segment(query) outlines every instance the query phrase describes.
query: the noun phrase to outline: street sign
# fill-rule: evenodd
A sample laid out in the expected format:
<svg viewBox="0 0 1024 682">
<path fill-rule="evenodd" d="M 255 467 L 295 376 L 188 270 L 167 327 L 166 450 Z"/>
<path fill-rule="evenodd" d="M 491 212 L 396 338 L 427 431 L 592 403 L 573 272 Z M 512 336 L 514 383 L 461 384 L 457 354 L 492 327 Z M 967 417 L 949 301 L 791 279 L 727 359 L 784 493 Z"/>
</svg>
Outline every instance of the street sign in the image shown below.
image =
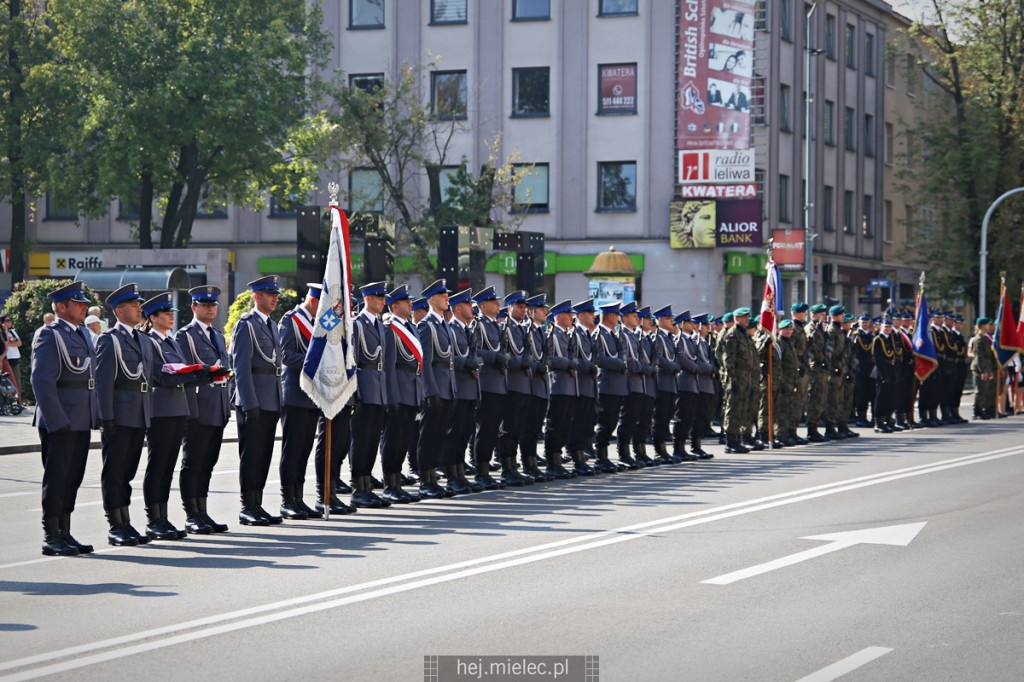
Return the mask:
<svg viewBox="0 0 1024 682">
<path fill-rule="evenodd" d="M 872 288 L 892 288 L 893 284 L 891 279 L 871 279 L 869 286 Z"/>
</svg>

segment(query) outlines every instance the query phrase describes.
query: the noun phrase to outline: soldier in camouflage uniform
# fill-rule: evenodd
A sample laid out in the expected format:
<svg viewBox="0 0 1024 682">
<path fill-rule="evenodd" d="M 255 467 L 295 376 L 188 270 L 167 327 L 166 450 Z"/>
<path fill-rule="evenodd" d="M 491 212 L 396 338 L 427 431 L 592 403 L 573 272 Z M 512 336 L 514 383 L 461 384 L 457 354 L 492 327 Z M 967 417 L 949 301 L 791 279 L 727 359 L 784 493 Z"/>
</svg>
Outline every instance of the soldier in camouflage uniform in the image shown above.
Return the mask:
<svg viewBox="0 0 1024 682">
<path fill-rule="evenodd" d="M 994 418 L 996 405 L 996 375 L 998 367 L 997 359 L 993 351 L 993 321 L 986 317 L 978 317 L 976 323 L 976 333 L 969 343 L 968 348 L 968 356 L 972 362 L 970 366 L 976 387 L 975 408 L 975 418 L 985 420 Z"/>
<path fill-rule="evenodd" d="M 807 340 L 806 354 L 809 376 L 806 409 L 806 420 L 808 432 L 808 442 L 823 442 L 827 440 L 818 430 L 819 421 L 824 413 L 827 401 L 829 379 L 831 372 L 829 363 L 830 359 L 826 354 L 825 347 L 827 337 L 825 317 L 827 309 L 824 304 L 816 304 L 809 309 L 813 320 L 804 329 Z"/>
<path fill-rule="evenodd" d="M 750 321 L 750 309 L 745 307 L 733 311 L 734 325 L 724 331 L 717 344 L 716 351 L 720 359 L 724 397 L 723 426 L 726 436 L 726 453 L 746 453 L 750 450 L 742 444 L 742 436 L 753 421 L 757 406 L 758 368 L 757 352 L 747 332 L 747 326 Z"/>
<path fill-rule="evenodd" d="M 775 405 L 774 414 L 776 438 L 788 447 L 807 443 L 796 437 L 796 430 L 803 411 L 804 402 L 799 398 L 799 385 L 801 378 L 799 371 L 800 361 L 793 341 L 802 331 L 796 328 L 792 320 L 783 320 L 779 325 L 779 347 L 781 351 L 781 358 L 779 364 L 780 371 L 776 373 L 775 380 L 779 385 L 779 399 Z"/>
<path fill-rule="evenodd" d="M 771 334 L 763 328 L 759 328 L 754 338 L 754 342 L 759 362 L 759 381 L 757 427 L 760 440 L 774 448 L 784 447 L 776 427 L 782 400 L 781 364 L 782 358 L 775 340 Z M 769 428 L 769 383 L 771 387 L 771 428 Z"/>
<path fill-rule="evenodd" d="M 826 427 L 825 438 L 829 440 L 839 440 L 845 437 L 837 428 L 840 419 L 846 419 L 842 414 L 843 406 L 843 383 L 844 379 L 846 338 L 842 327 L 845 314 L 845 307 L 841 305 L 834 305 L 828 310 L 831 321 L 828 325 L 826 331 L 825 355 L 830 369 L 826 401 L 825 416 Z"/>
</svg>

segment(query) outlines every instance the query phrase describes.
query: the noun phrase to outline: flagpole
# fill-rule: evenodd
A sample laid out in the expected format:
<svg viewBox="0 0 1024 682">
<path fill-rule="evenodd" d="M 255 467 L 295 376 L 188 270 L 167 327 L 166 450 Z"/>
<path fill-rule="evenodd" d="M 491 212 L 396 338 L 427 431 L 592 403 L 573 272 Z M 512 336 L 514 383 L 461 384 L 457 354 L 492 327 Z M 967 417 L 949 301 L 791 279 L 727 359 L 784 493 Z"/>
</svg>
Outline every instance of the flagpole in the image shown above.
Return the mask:
<svg viewBox="0 0 1024 682">
<path fill-rule="evenodd" d="M 325 418 L 326 435 L 325 439 L 324 488 L 322 492 L 324 511 L 324 520 L 330 520 L 330 514 L 331 500 L 333 496 L 333 482 L 331 478 L 332 438 L 332 419 Z"/>
<path fill-rule="evenodd" d="M 778 328 L 777 311 L 777 305 L 774 299 L 771 303 L 772 307 L 772 328 L 769 332 L 769 340 L 767 390 L 767 411 L 768 415 L 767 424 L 768 437 L 769 441 L 768 448 L 773 451 L 775 442 L 774 433 L 773 408 L 773 356 L 775 352 L 775 335 Z M 770 265 L 772 262 L 773 251 L 771 239 L 767 251 Z M 774 278 L 777 273 L 769 266 L 768 277 Z M 781 296 L 782 291 L 775 291 L 775 297 Z"/>
<path fill-rule="evenodd" d="M 997 327 L 999 331 L 996 335 L 995 343 L 992 346 L 992 351 L 996 358 L 997 369 L 995 387 L 996 417 L 1000 414 L 1002 406 L 1000 398 L 1002 393 L 1002 363 L 1000 359 L 995 347 L 1002 329 L 1002 320 L 999 318 Z M 1000 274 L 1001 281 L 999 298 L 1000 304 L 997 310 L 1002 311 L 1002 302 L 1004 298 L 1006 290 L 1006 286 L 1005 281 L 1006 271 L 1001 271 Z"/>
<path fill-rule="evenodd" d="M 917 400 L 920 383 L 917 378 L 916 365 L 916 357 L 915 357 L 913 370 L 911 374 L 911 394 L 910 413 L 908 416 L 908 422 L 912 427 L 917 425 L 914 418 L 914 411 Z M 925 284 L 925 272 L 922 271 L 919 278 L 919 291 L 915 303 L 914 321 L 915 327 L 915 333 L 919 317 L 921 300 L 923 295 Z M 911 356 L 914 352 L 913 335 L 910 335 L 911 341 Z M 925 334 L 928 331 L 924 330 Z"/>
</svg>

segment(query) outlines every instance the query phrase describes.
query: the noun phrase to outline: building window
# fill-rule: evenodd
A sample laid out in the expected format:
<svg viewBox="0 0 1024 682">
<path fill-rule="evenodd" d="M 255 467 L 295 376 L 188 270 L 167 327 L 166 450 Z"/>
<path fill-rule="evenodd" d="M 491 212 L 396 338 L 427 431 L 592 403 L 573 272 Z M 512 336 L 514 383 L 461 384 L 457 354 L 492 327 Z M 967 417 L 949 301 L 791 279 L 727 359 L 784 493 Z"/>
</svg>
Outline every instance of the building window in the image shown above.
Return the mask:
<svg viewBox="0 0 1024 682">
<path fill-rule="evenodd" d="M 856 32 L 856 27 L 852 24 L 847 24 L 845 34 L 846 66 L 850 68 L 856 68 L 855 40 Z"/>
<path fill-rule="evenodd" d="M 228 217 L 227 208 L 227 202 L 225 197 L 216 193 L 207 181 L 201 187 L 195 215 L 196 218 L 211 219 L 222 219 Z"/>
<path fill-rule="evenodd" d="M 351 74 L 349 77 L 349 87 L 361 89 L 368 94 L 373 94 L 384 87 L 384 73 L 374 73 L 372 74 Z"/>
<path fill-rule="evenodd" d="M 787 132 L 791 132 L 791 87 L 784 84 L 780 86 L 779 101 L 779 126 L 782 131 Z"/>
<path fill-rule="evenodd" d="M 835 58 L 835 43 L 836 17 L 833 15 L 827 15 L 825 25 L 825 53 L 828 58 L 834 60 Z"/>
<path fill-rule="evenodd" d="M 269 214 L 269 218 L 292 218 L 297 217 L 301 204 L 297 195 L 292 194 L 285 198 L 279 199 L 271 195 L 270 201 Z"/>
<path fill-rule="evenodd" d="M 856 151 L 856 145 L 855 110 L 850 107 L 845 107 L 844 134 L 844 142 L 846 150 L 851 151 Z"/>
<path fill-rule="evenodd" d="M 385 27 L 384 18 L 384 0 L 349 0 L 349 29 L 379 29 Z"/>
<path fill-rule="evenodd" d="M 637 74 L 637 63 L 624 63 L 622 64 L 606 64 L 598 66 L 599 77 L 598 88 L 599 96 L 597 115 L 632 114 L 637 114 L 636 94 Z"/>
<path fill-rule="evenodd" d="M 871 239 L 874 237 L 873 211 L 873 197 L 869 195 L 864 195 L 863 200 L 862 233 L 864 238 Z"/>
<path fill-rule="evenodd" d="M 120 197 L 119 201 L 117 221 L 123 221 L 138 220 L 141 215 L 141 189 L 134 196 L 126 197 Z"/>
<path fill-rule="evenodd" d="M 895 53 L 890 53 L 885 55 L 886 83 L 887 86 L 892 87 L 895 85 L 896 75 L 896 61 L 897 61 Z"/>
<path fill-rule="evenodd" d="M 864 121 L 864 150 L 865 156 L 872 157 L 874 156 L 874 116 L 866 113 Z"/>
<path fill-rule="evenodd" d="M 349 205 L 351 213 L 382 213 L 384 209 L 384 186 L 379 174 L 375 169 L 352 169 L 349 178 Z"/>
<path fill-rule="evenodd" d="M 533 167 L 517 165 L 516 169 L 517 174 L 521 173 L 520 180 L 513 190 L 513 206 L 516 211 L 524 211 L 534 213 L 546 213 L 549 209 L 549 164 L 534 164 Z"/>
<path fill-rule="evenodd" d="M 913 54 L 907 53 L 905 58 L 906 62 L 907 80 L 907 92 L 908 96 L 915 96 L 917 80 L 917 61 Z"/>
<path fill-rule="evenodd" d="M 834 123 L 835 111 L 835 103 L 826 99 L 823 114 L 823 125 L 824 141 L 827 146 L 835 146 L 835 127 Z"/>
<path fill-rule="evenodd" d="M 460 71 L 436 71 L 431 73 L 432 111 L 434 115 L 443 120 L 462 119 L 467 118 L 467 73 L 464 69 Z"/>
<path fill-rule="evenodd" d="M 843 230 L 845 234 L 856 234 L 856 227 L 854 223 L 854 193 L 848 190 L 844 192 L 843 217 Z"/>
<path fill-rule="evenodd" d="M 790 207 L 790 177 L 787 175 L 779 175 L 779 221 L 786 223 L 791 222 Z"/>
<path fill-rule="evenodd" d="M 834 191 L 833 186 L 825 185 L 823 189 L 823 230 L 830 232 L 835 231 L 834 216 L 835 212 L 834 201 Z"/>
<path fill-rule="evenodd" d="M 874 42 L 875 38 L 874 34 L 866 33 L 865 35 L 864 54 L 864 68 L 866 75 L 873 76 L 875 72 L 874 61 Z"/>
<path fill-rule="evenodd" d="M 893 225 L 892 202 L 886 199 L 883 203 L 883 241 L 887 243 L 892 243 L 893 237 Z"/>
<path fill-rule="evenodd" d="M 636 162 L 602 162 L 598 164 L 598 211 L 636 211 L 636 193 L 637 181 Z"/>
<path fill-rule="evenodd" d="M 767 8 L 767 0 L 756 0 L 754 15 L 754 25 L 756 30 L 766 31 L 768 29 Z"/>
<path fill-rule="evenodd" d="M 550 84 L 550 67 L 532 67 L 530 68 L 516 68 L 512 70 L 513 90 L 512 97 L 513 105 L 512 117 L 531 117 L 548 116 L 550 112 L 549 98 Z"/>
<path fill-rule="evenodd" d="M 786 41 L 792 41 L 792 5 L 791 0 L 781 0 L 780 5 L 780 16 L 781 38 Z"/>
<path fill-rule="evenodd" d="M 887 165 L 893 165 L 894 134 L 894 127 L 892 123 L 885 123 L 885 141 L 884 160 Z"/>
<path fill-rule="evenodd" d="M 59 194 L 51 191 L 46 193 L 46 216 L 47 220 L 78 220 L 78 215 L 77 208 L 73 202 L 68 201 Z"/>
<path fill-rule="evenodd" d="M 630 15 L 638 15 L 638 0 L 600 0 L 599 17 Z"/>
<path fill-rule="evenodd" d="M 513 0 L 513 21 L 545 20 L 550 19 L 550 0 Z"/>
<path fill-rule="evenodd" d="M 755 124 L 763 125 L 766 124 L 765 109 L 765 78 L 759 75 L 755 75 L 752 86 L 750 105 L 752 118 Z"/>
<path fill-rule="evenodd" d="M 467 0 L 431 0 L 431 25 L 448 24 L 463 24 L 467 23 Z"/>
</svg>

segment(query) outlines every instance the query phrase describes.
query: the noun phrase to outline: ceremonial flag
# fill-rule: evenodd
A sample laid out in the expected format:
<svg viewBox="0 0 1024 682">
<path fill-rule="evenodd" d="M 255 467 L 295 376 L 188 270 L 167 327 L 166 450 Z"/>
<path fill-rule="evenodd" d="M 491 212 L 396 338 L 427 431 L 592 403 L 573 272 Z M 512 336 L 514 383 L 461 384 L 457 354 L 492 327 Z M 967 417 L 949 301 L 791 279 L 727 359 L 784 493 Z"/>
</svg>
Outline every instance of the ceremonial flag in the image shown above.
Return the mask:
<svg viewBox="0 0 1024 682">
<path fill-rule="evenodd" d="M 781 299 L 782 293 L 782 285 L 781 274 L 774 261 L 770 259 L 767 265 L 767 276 L 761 308 L 760 317 L 760 327 L 776 337 L 778 329 L 779 315 L 784 312 Z"/>
<path fill-rule="evenodd" d="M 929 331 L 930 319 L 925 295 L 922 290 L 919 295 L 917 308 L 913 342 L 915 361 L 915 375 L 919 382 L 923 382 L 938 367 L 937 353 Z"/>
<path fill-rule="evenodd" d="M 1020 315 L 1017 327 L 1018 338 L 1024 343 L 1024 285 L 1022 285 L 1020 300 Z"/>
<path fill-rule="evenodd" d="M 1017 352 L 1024 352 L 1024 348 L 1018 333 L 1013 314 L 1012 307 L 1007 291 L 1004 286 L 996 319 L 996 325 L 993 342 L 993 347 L 1001 367 L 1007 364 Z"/>
<path fill-rule="evenodd" d="M 332 221 L 330 243 L 323 284 L 323 288 L 314 322 L 314 327 L 300 377 L 300 386 L 322 411 L 327 419 L 332 419 L 343 409 L 356 390 L 355 365 L 352 349 L 353 316 L 350 293 L 351 273 L 349 249 L 349 222 L 344 212 L 332 203 L 330 207 Z"/>
</svg>

